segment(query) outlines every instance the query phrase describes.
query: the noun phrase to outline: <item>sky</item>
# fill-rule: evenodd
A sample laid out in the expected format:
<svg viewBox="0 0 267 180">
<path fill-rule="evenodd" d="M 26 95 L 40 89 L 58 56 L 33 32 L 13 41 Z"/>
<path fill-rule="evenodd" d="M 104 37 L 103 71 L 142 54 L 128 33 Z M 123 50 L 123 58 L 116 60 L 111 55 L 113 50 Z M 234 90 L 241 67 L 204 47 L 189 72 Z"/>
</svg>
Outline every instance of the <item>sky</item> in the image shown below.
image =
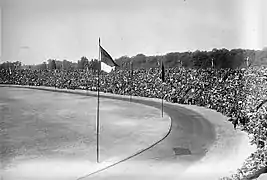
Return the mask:
<svg viewBox="0 0 267 180">
<path fill-rule="evenodd" d="M 147 55 L 162 55 L 171 52 L 179 52 L 201 50 L 211 50 L 214 48 L 224 48 L 231 49 L 235 48 L 256 49 L 261 49 L 267 46 L 267 36 L 263 33 L 267 31 L 267 13 L 263 10 L 267 5 L 266 0 L 16 0 L 15 0 L 0 0 L 2 17 L 1 30 L 2 34 L 1 43 L 1 61 L 14 61 L 18 60 L 26 64 L 36 64 L 41 63 L 50 58 L 52 59 L 78 61 L 83 55 L 89 59 L 98 58 L 98 38 L 101 37 L 101 44 L 109 53 L 114 59 L 126 55 L 131 57 L 140 53 Z"/>
<path fill-rule="evenodd" d="M 2 16 L 1 5 L 0 7 L 0 61 L 1 63 L 2 49 Z"/>
</svg>

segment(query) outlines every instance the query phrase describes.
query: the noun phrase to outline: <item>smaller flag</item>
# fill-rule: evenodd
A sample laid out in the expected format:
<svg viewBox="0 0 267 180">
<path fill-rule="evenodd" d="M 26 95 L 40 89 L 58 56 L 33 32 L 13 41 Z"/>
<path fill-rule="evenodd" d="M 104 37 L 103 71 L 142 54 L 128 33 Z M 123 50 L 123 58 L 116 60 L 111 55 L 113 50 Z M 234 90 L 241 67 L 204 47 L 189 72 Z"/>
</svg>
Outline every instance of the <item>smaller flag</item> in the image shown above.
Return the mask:
<svg viewBox="0 0 267 180">
<path fill-rule="evenodd" d="M 249 66 L 249 57 L 246 58 L 246 64 L 248 68 Z"/>
<path fill-rule="evenodd" d="M 132 62 L 130 63 L 131 67 L 131 78 L 133 78 L 133 63 Z"/>
<path fill-rule="evenodd" d="M 162 60 L 161 65 L 161 70 L 162 68 L 161 76 L 162 82 L 165 82 L 165 68 Z"/>
<path fill-rule="evenodd" d="M 118 66 L 112 58 L 105 49 L 100 46 L 101 58 L 101 70 L 102 70 L 108 73 L 112 71 L 117 66 L 118 68 Z"/>
</svg>

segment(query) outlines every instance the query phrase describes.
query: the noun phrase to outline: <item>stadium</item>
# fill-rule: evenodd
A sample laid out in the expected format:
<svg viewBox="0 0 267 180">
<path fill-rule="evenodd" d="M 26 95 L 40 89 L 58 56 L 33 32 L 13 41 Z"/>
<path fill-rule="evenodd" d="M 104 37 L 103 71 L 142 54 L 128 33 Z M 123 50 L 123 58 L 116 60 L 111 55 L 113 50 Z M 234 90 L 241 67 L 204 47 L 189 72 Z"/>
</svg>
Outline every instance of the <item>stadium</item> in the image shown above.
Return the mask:
<svg viewBox="0 0 267 180">
<path fill-rule="evenodd" d="M 267 1 L 261 0 L 134 0 L 0 0 L 0 180 L 7 180 L 155 180 L 267 180 L 267 40 L 266 35 Z"/>
</svg>

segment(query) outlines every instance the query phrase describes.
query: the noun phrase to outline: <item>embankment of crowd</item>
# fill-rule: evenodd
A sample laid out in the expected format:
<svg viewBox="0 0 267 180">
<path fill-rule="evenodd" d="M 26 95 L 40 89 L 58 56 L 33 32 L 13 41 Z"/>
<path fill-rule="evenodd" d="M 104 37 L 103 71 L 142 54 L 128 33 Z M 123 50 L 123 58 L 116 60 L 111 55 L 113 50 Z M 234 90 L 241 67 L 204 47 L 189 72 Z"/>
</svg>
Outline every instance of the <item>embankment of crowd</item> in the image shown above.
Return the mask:
<svg viewBox="0 0 267 180">
<path fill-rule="evenodd" d="M 224 176 L 228 176 L 235 172 L 237 168 L 241 167 L 242 164 L 245 160 L 251 153 L 255 151 L 255 147 L 250 145 L 249 140 L 247 134 L 238 130 L 236 132 L 233 128 L 232 124 L 226 121 L 226 117 L 217 112 L 202 107 L 183 105 L 170 103 L 164 101 L 164 107 L 167 111 L 168 106 L 175 106 L 193 111 L 199 114 L 207 120 L 212 125 L 208 131 L 212 131 L 214 127 L 214 139 L 211 138 L 210 143 L 207 147 L 207 153 L 202 157 L 200 161 L 193 165 L 188 169 L 185 178 L 193 177 L 189 175 L 200 176 L 204 177 L 208 173 L 210 173 L 211 168 L 214 172 L 214 167 L 218 166 L 219 171 L 215 172 L 216 176 L 212 176 L 212 178 L 218 178 Z M 8 85 L 0 85 L 1 86 L 9 87 L 26 88 L 50 91 L 64 92 L 77 94 L 93 96 L 97 97 L 97 92 L 94 92 L 83 90 L 57 89 L 52 87 L 34 86 Z M 132 102 L 144 104 L 152 106 L 161 109 L 161 99 L 152 98 L 138 97 L 132 96 Z M 154 146 L 160 142 L 168 136 L 170 132 L 172 127 L 172 123 L 170 123 L 170 127 L 168 132 L 165 137 L 164 137 L 156 143 L 149 147 L 145 149 L 138 152 L 132 156 L 119 162 L 103 167 L 97 168 L 99 169 L 95 172 L 99 172 L 109 168 L 129 159 L 149 149 Z M 122 100 L 126 101 L 130 101 L 130 96 L 125 96 L 100 92 L 100 96 L 106 98 Z M 193 128 L 199 128 L 198 126 Z"/>
</svg>

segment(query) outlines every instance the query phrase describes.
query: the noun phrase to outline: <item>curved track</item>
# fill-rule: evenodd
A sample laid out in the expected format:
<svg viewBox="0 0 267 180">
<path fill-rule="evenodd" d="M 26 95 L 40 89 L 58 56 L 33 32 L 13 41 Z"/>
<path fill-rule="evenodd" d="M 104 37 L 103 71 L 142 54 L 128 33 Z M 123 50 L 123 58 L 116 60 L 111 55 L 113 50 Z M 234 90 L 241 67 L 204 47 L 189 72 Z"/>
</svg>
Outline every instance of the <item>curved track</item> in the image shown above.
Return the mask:
<svg viewBox="0 0 267 180">
<path fill-rule="evenodd" d="M 80 179 L 86 180 L 89 179 L 96 179 L 100 180 L 107 179 L 164 179 L 173 179 L 173 177 L 178 177 L 177 175 L 182 173 L 190 166 L 201 159 L 205 154 L 210 146 L 215 140 L 215 133 L 214 128 L 211 123 L 207 121 L 204 117 L 193 111 L 177 105 L 169 103 L 165 103 L 164 110 L 172 119 L 172 126 L 169 135 L 162 141 L 157 144 L 152 148 L 145 151 L 141 154 L 132 158 L 125 162 L 107 170 L 102 173 L 95 174 L 91 174 Z M 160 101 L 158 102 L 140 99 L 134 99 L 133 102 L 149 105 L 160 109 L 161 107 Z M 182 153 L 179 155 L 175 154 L 174 148 L 182 148 L 189 149 L 192 154 L 188 155 Z M 140 172 L 140 168 L 144 170 L 144 172 Z M 161 170 L 156 173 L 155 170 Z M 169 165 L 170 169 L 167 169 Z"/>
</svg>

